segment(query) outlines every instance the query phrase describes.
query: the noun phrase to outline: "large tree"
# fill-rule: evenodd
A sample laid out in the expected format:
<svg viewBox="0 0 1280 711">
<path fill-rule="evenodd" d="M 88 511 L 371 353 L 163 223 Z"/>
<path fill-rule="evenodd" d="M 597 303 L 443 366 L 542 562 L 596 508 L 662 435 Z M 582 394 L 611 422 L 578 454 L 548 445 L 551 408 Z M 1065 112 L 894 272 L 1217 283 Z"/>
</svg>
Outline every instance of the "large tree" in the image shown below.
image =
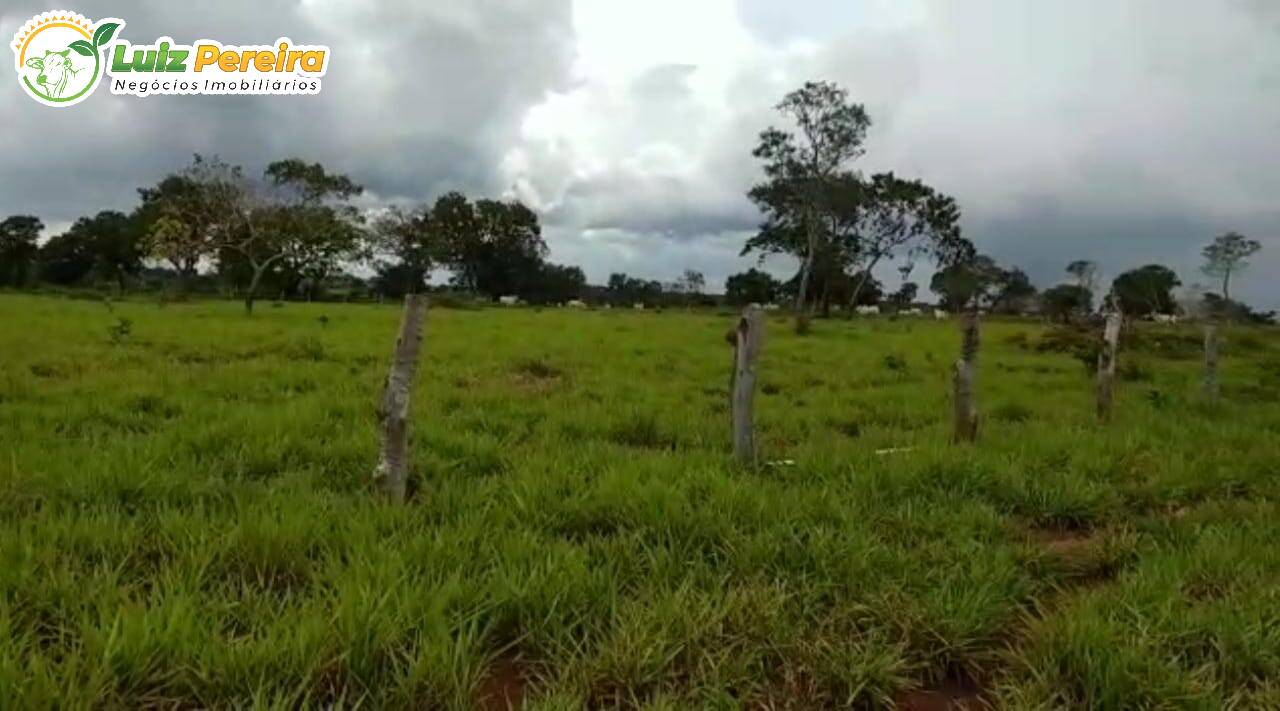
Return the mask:
<svg viewBox="0 0 1280 711">
<path fill-rule="evenodd" d="M 863 141 L 871 122 L 863 106 L 850 101 L 845 90 L 830 82 L 810 82 L 788 94 L 776 108 L 794 124 L 794 131 L 770 127 L 761 133 L 753 155 L 763 162 L 767 181 L 752 188 L 748 196 L 765 212 L 766 220 L 761 229 L 763 239 L 748 243 L 745 253 L 758 246 L 795 255 L 800 259 L 799 282 L 795 303 L 797 331 L 807 329 L 809 314 L 809 287 L 815 259 L 822 245 L 831 210 L 828 201 L 831 182 L 844 171 L 849 163 L 864 154 Z"/>
<path fill-rule="evenodd" d="M 862 154 L 862 141 L 870 122 L 861 106 L 848 103 L 846 93 L 831 84 L 810 84 L 788 96 L 779 108 L 793 117 L 800 129 L 797 135 L 772 128 L 763 132 L 755 155 L 765 160 L 766 182 L 754 187 L 749 195 L 765 214 L 766 220 L 744 247 L 743 255 L 753 252 L 790 254 L 800 259 L 796 290 L 797 326 L 803 330 L 813 303 L 820 302 L 825 309 L 833 301 L 853 305 L 863 302 L 862 293 L 869 285 L 868 278 L 881 262 L 903 255 L 909 263 L 926 254 L 943 266 L 972 258 L 973 246 L 960 235 L 958 208 L 954 200 L 917 181 L 899 178 L 891 172 L 864 177 L 845 166 Z"/>
<path fill-rule="evenodd" d="M 1044 291 L 1041 295 L 1041 309 L 1043 314 L 1050 319 L 1066 322 L 1092 311 L 1092 291 L 1083 285 L 1077 284 L 1060 284 Z"/>
<path fill-rule="evenodd" d="M 1248 258 L 1261 249 L 1261 243 L 1234 232 L 1229 232 L 1219 236 L 1202 250 L 1206 263 L 1202 269 L 1208 275 L 1221 278 L 1223 300 L 1230 300 L 1230 283 L 1233 275 L 1248 266 Z"/>
<path fill-rule="evenodd" d="M 782 286 L 778 280 L 766 272 L 752 268 L 747 271 L 729 276 L 725 283 L 725 295 L 728 302 L 736 306 L 742 306 L 753 303 L 764 304 L 772 303 L 780 294 Z"/>
<path fill-rule="evenodd" d="M 103 211 L 92 217 L 81 217 L 65 232 L 50 239 L 40 250 L 41 278 L 49 282 L 62 285 L 75 284 L 94 277 L 114 282 L 119 290 L 124 290 L 127 279 L 139 274 L 142 267 L 143 244 L 137 221 L 117 211 Z"/>
<path fill-rule="evenodd" d="M 24 286 L 33 275 L 38 251 L 37 241 L 44 226 L 40 220 L 33 216 L 14 215 L 0 222 L 0 286 Z"/>
<path fill-rule="evenodd" d="M 1121 274 L 1113 282 L 1112 293 L 1120 308 L 1128 316 L 1143 316 L 1155 313 L 1173 314 L 1178 308 L 1172 291 L 1182 283 L 1174 272 L 1166 266 L 1151 264 Z"/>
<path fill-rule="evenodd" d="M 548 252 L 536 213 L 518 201 L 507 202 L 483 199 L 470 204 L 461 195 L 451 194 L 440 199 L 432 211 L 433 228 L 441 235 L 455 285 L 492 297 L 519 293 L 536 274 Z"/>
<path fill-rule="evenodd" d="M 1090 260 L 1080 259 L 1072 261 L 1068 264 L 1065 271 L 1076 280 L 1076 285 L 1086 290 L 1092 295 L 1096 289 L 1097 283 L 1097 272 L 1098 270 L 1096 262 Z"/>
<path fill-rule="evenodd" d="M 185 273 L 193 273 L 200 259 L 217 257 L 225 272 L 247 274 L 244 301 L 246 314 L 251 314 L 262 279 L 273 269 L 286 269 L 301 278 L 319 281 L 343 258 L 356 256 L 362 240 L 356 213 L 348 201 L 362 190 L 345 176 L 327 173 L 321 165 L 290 159 L 269 164 L 260 182 L 247 178 L 240 167 L 196 154 L 191 165 L 166 181 L 179 188 L 155 197 L 160 216 L 150 233 L 153 252 L 166 257 Z"/>
<path fill-rule="evenodd" d="M 201 262 L 214 256 L 217 250 L 213 240 L 213 225 L 205 209 L 199 186 L 182 173 L 168 175 L 153 187 L 138 189 L 141 203 L 132 215 L 143 235 L 145 253 L 149 256 L 166 262 L 177 272 L 180 288 L 185 288 L 195 277 Z M 196 155 L 197 162 L 203 159 Z"/>
<path fill-rule="evenodd" d="M 939 296 L 941 304 L 944 308 L 957 312 L 967 308 L 976 309 L 990 305 L 1006 274 L 991 257 L 984 255 L 976 255 L 971 258 L 948 265 L 936 271 L 931 278 L 930 290 Z"/>
<path fill-rule="evenodd" d="M 993 311 L 1002 313 L 1013 314 L 1021 313 L 1034 306 L 1036 302 L 1037 290 L 1023 270 L 1017 267 L 1012 267 L 1008 269 L 1000 269 L 998 275 L 990 304 Z"/>
<path fill-rule="evenodd" d="M 374 220 L 372 232 L 374 262 L 381 284 L 398 296 L 407 293 L 416 293 L 425 288 L 428 277 L 432 269 L 442 256 L 443 244 L 431 230 L 431 210 L 427 207 L 408 209 L 392 205 Z"/>
</svg>

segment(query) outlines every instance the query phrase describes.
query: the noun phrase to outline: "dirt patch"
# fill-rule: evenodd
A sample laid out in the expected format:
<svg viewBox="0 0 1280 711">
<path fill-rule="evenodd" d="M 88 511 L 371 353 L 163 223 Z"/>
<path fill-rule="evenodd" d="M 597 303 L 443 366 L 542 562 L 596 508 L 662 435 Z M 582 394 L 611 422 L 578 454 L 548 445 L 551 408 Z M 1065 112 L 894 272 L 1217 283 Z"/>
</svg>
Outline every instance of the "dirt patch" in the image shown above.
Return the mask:
<svg viewBox="0 0 1280 711">
<path fill-rule="evenodd" d="M 963 669 L 955 669 L 939 682 L 931 686 L 904 693 L 895 702 L 895 708 L 899 711 L 977 711 L 991 708 L 986 688 L 979 680 Z"/>
<path fill-rule="evenodd" d="M 479 684 L 474 697 L 475 708 L 485 711 L 508 711 L 522 708 L 529 689 L 531 677 L 528 666 L 517 657 L 503 656 L 494 660 L 484 678 Z"/>
</svg>

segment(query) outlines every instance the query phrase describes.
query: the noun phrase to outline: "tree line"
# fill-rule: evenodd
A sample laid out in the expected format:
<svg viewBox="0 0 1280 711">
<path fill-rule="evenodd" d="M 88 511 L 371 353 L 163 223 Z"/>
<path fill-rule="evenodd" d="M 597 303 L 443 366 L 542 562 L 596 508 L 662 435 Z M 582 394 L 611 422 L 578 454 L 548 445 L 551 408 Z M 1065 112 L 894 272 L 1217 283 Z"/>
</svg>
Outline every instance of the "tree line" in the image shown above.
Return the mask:
<svg viewBox="0 0 1280 711">
<path fill-rule="evenodd" d="M 589 285 L 580 267 L 550 263 L 537 213 L 518 201 L 471 199 L 455 191 L 416 207 L 391 206 L 372 213 L 355 206 L 364 189 L 349 177 L 297 158 L 274 161 L 256 178 L 219 159 L 195 155 L 190 165 L 139 191 L 139 203 L 132 212 L 104 211 L 78 220 L 66 231 L 39 245 L 43 225 L 37 217 L 17 215 L 0 222 L 0 286 L 112 284 L 120 292 L 131 286 L 161 286 L 180 292 L 221 287 L 242 298 L 249 314 L 262 294 L 316 298 L 332 286 L 393 298 L 425 290 L 434 271 L 448 271 L 452 288 L 492 299 L 510 295 L 535 304 L 588 300 L 609 304 L 691 305 L 712 303 L 702 273 L 688 269 L 674 284 L 613 273 L 604 286 Z M 959 205 L 951 197 L 919 181 L 887 172 L 865 175 L 853 166 L 864 154 L 871 116 L 841 88 L 831 82 L 810 82 L 787 95 L 777 107 L 791 126 L 762 130 L 752 154 L 761 161 L 764 179 L 746 194 L 765 218 L 743 246 L 741 256 L 789 255 L 799 263 L 794 276 L 784 283 L 757 267 L 727 278 L 724 299 L 733 304 L 791 302 L 802 333 L 813 315 L 882 302 L 901 309 L 918 306 L 921 286 L 910 278 L 920 260 L 936 266 L 927 286 L 944 308 L 1044 314 L 1056 319 L 1093 311 L 1098 290 L 1096 263 L 1081 259 L 1067 266 L 1068 281 L 1039 292 L 1021 268 L 1000 266 L 961 234 Z M 1179 312 L 1175 290 L 1182 282 L 1170 268 L 1153 263 L 1118 275 L 1105 298 L 1131 316 Z M 1231 231 L 1204 248 L 1205 273 L 1220 281 L 1220 291 L 1194 306 L 1247 318 L 1266 319 L 1230 297 L 1232 280 L 1261 248 L 1260 243 Z M 874 270 L 896 261 L 901 287 L 887 295 Z M 360 279 L 348 268 L 364 264 L 373 277 Z"/>
<path fill-rule="evenodd" d="M 1022 269 L 1001 267 L 960 233 L 960 210 L 955 200 L 918 180 L 902 178 L 889 171 L 866 176 L 852 166 L 866 153 L 864 143 L 872 121 L 862 104 L 851 101 L 846 90 L 830 82 L 810 82 L 785 96 L 776 108 L 789 122 L 789 128 L 768 127 L 760 133 L 753 155 L 761 161 L 765 180 L 751 188 L 747 196 L 760 208 L 765 220 L 742 248 L 742 255 L 788 254 L 800 263 L 795 279 L 783 285 L 758 268 L 730 277 L 725 286 L 728 299 L 738 303 L 771 303 L 781 298 L 793 298 L 797 332 L 804 332 L 814 311 L 829 312 L 833 305 L 850 307 L 883 301 L 905 308 L 916 300 L 920 286 L 909 279 L 918 260 L 927 259 L 937 265 L 928 285 L 944 308 L 989 310 L 1007 313 L 1043 313 L 1056 319 L 1093 311 L 1098 267 L 1090 260 L 1077 260 L 1066 267 L 1071 279 L 1040 294 Z M 1204 248 L 1204 273 L 1221 280 L 1221 294 L 1208 293 L 1190 308 L 1267 321 L 1274 314 L 1258 314 L 1230 298 L 1230 281 L 1262 247 L 1257 241 L 1229 231 Z M 1150 264 L 1123 273 L 1114 280 L 1105 299 L 1128 315 L 1174 314 L 1181 310 L 1173 291 L 1182 284 L 1175 272 L 1161 264 Z M 902 285 L 894 294 L 884 295 L 871 273 L 877 266 L 898 259 Z"/>
</svg>

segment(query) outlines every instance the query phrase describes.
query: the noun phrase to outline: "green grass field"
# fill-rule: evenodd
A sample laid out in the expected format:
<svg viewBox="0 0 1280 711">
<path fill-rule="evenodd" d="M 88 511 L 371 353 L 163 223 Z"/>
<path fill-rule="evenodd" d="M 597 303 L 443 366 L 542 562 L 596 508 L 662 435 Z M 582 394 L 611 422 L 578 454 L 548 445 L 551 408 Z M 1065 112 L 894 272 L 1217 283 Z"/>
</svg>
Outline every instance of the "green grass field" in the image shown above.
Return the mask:
<svg viewBox="0 0 1280 711">
<path fill-rule="evenodd" d="M 947 701 L 1005 708 L 1280 708 L 1280 332 L 1237 328 L 1226 334 L 1221 405 L 1201 401 L 1196 327 L 1153 328 L 1124 352 L 1114 421 L 1096 424 L 1090 374 L 1068 355 L 1035 351 L 1043 326 L 1017 322 L 985 323 L 979 366 L 980 441 L 974 446 L 950 445 L 948 371 L 960 340 L 954 324 L 903 320 L 816 321 L 813 335 L 796 338 L 781 315 L 769 320 L 756 408 L 763 467 L 735 466 L 728 444 L 729 313 L 499 309 L 430 311 L 413 411 L 414 494 L 406 506 L 381 502 L 370 483 L 377 445 L 375 409 L 400 314 L 392 305 L 285 304 L 245 319 L 238 303 L 119 304 L 0 294 L 0 708 L 582 708 L 944 708 Z"/>
</svg>

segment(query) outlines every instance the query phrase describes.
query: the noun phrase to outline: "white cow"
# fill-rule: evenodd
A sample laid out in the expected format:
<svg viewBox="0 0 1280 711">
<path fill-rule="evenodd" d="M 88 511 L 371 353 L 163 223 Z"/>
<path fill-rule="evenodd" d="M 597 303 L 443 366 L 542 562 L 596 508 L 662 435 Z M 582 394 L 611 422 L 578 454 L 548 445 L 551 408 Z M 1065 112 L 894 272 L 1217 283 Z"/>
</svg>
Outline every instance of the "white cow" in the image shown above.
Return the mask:
<svg viewBox="0 0 1280 711">
<path fill-rule="evenodd" d="M 939 309 L 934 309 L 933 314 L 935 320 L 944 320 L 948 319 L 949 315 L 945 310 Z"/>
<path fill-rule="evenodd" d="M 1179 322 L 1179 316 L 1176 314 L 1153 313 L 1151 317 L 1154 322 L 1165 324 L 1175 324 Z"/>
<path fill-rule="evenodd" d="M 579 309 L 587 307 L 586 303 L 581 300 L 576 299 L 568 301 L 566 306 L 573 308 L 579 308 Z"/>
<path fill-rule="evenodd" d="M 779 311 L 781 307 L 775 303 L 764 304 L 763 309 L 766 311 Z"/>
<path fill-rule="evenodd" d="M 516 306 L 520 304 L 520 300 L 518 296 L 514 295 L 504 295 L 499 297 L 499 303 L 504 306 Z"/>
<path fill-rule="evenodd" d="M 645 304 L 643 303 L 636 303 L 632 306 L 634 310 L 641 311 L 645 310 Z"/>
<path fill-rule="evenodd" d="M 856 307 L 856 313 L 859 315 L 875 315 L 880 313 L 880 307 L 875 305 L 861 305 Z"/>
<path fill-rule="evenodd" d="M 911 316 L 918 316 L 922 315 L 921 309 L 917 308 L 911 308 L 902 311 L 901 314 Z"/>
</svg>

